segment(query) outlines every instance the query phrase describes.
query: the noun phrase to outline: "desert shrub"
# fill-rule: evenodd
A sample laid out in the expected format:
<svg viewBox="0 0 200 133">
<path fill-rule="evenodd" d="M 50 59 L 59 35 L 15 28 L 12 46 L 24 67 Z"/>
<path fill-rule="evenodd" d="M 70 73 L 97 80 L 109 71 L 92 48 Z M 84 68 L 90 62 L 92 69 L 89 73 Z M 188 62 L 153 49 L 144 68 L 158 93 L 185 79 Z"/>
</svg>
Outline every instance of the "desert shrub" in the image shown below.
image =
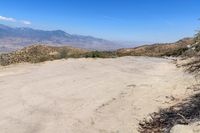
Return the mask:
<svg viewBox="0 0 200 133">
<path fill-rule="evenodd" d="M 200 31 L 198 31 L 198 32 L 195 36 L 194 40 L 196 41 L 194 42 L 200 42 Z"/>
<path fill-rule="evenodd" d="M 36 58 L 35 59 L 33 62 L 33 63 L 37 63 L 47 61 L 52 59 L 47 55 L 43 55 L 41 56 L 40 56 Z"/>
<path fill-rule="evenodd" d="M 90 58 L 88 57 L 94 58 L 98 58 L 102 56 L 101 53 L 102 52 L 96 51 L 91 51 L 93 52 L 88 52 L 90 53 L 86 54 L 86 58 Z"/>
<path fill-rule="evenodd" d="M 63 50 L 62 48 L 60 52 L 59 53 L 58 58 L 60 59 L 67 58 L 68 54 L 68 50 L 67 50 L 63 48 Z"/>
<path fill-rule="evenodd" d="M 82 57 L 89 58 L 113 58 L 119 56 L 115 53 L 117 52 L 107 51 L 92 51 L 90 52 L 89 52 L 85 54 L 82 55 Z"/>
<path fill-rule="evenodd" d="M 180 56 L 184 54 L 182 53 L 184 53 L 189 49 L 186 47 L 182 47 L 184 48 L 181 48 L 167 52 L 162 55 L 163 56 Z"/>
<path fill-rule="evenodd" d="M 3 56 L 3 53 L 0 57 L 0 65 L 5 66 L 9 64 L 9 60 Z"/>
</svg>

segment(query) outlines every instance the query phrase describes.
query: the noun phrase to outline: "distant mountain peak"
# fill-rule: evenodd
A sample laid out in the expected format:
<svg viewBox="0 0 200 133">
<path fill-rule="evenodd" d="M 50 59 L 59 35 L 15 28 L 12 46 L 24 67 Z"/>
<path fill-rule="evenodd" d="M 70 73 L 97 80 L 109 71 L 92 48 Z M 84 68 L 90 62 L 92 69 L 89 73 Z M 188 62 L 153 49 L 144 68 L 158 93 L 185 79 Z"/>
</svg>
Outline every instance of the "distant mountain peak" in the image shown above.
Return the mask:
<svg viewBox="0 0 200 133">
<path fill-rule="evenodd" d="M 1 24 L 0 25 L 0 29 L 5 29 L 3 30 L 7 29 L 11 29 L 11 27 Z"/>
<path fill-rule="evenodd" d="M 112 50 L 117 49 L 122 47 L 117 43 L 106 40 L 103 39 L 90 36 L 76 35 L 71 34 L 67 33 L 64 31 L 60 30 L 56 30 L 48 31 L 30 28 L 24 27 L 11 27 L 1 24 L 0 25 L 0 51 L 7 51 L 14 50 L 35 44 L 55 45 L 56 46 L 70 46 L 92 50 Z"/>
</svg>

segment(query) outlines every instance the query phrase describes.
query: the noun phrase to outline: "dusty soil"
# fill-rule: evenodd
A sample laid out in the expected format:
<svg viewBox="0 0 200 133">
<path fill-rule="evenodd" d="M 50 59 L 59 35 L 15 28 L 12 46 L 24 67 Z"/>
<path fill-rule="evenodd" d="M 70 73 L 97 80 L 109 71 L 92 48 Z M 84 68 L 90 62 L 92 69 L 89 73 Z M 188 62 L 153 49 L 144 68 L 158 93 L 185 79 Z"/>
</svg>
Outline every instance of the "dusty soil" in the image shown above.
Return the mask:
<svg viewBox="0 0 200 133">
<path fill-rule="evenodd" d="M 157 58 L 139 57 L 124 57 L 112 59 L 72 59 L 55 61 L 38 64 L 27 64 L 13 65 L 0 68 L 0 129 L 1 133 L 137 133 L 138 123 L 150 113 L 157 111 L 161 108 L 168 107 L 180 101 L 192 93 L 186 88 L 196 83 L 193 76 L 184 72 L 181 68 L 177 68 L 170 60 Z"/>
</svg>

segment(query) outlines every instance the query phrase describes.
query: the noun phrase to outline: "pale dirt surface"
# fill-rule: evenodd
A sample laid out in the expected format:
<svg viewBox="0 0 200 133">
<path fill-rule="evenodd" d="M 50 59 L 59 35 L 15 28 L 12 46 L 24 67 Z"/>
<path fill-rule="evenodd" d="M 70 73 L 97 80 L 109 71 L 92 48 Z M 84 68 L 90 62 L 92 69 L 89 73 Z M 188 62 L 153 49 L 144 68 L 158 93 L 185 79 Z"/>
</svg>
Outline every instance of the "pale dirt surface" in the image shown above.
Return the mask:
<svg viewBox="0 0 200 133">
<path fill-rule="evenodd" d="M 195 83 L 193 76 L 183 72 L 183 70 L 179 68 L 169 60 L 156 58 L 138 57 L 123 57 L 114 59 L 72 59 L 48 62 L 39 64 L 23 64 L 0 68 L 0 133 L 137 133 L 138 122 L 151 113 L 163 107 L 167 107 L 179 101 L 190 93 L 185 89 Z"/>
<path fill-rule="evenodd" d="M 194 122 L 196 123 L 192 123 L 188 125 L 176 125 L 171 129 L 170 133 L 200 133 L 200 122 Z"/>
<path fill-rule="evenodd" d="M 190 126 L 189 128 L 187 124 L 187 126 L 183 125 L 178 125 L 174 126 L 171 130 L 170 133 L 193 133 L 192 129 Z"/>
</svg>

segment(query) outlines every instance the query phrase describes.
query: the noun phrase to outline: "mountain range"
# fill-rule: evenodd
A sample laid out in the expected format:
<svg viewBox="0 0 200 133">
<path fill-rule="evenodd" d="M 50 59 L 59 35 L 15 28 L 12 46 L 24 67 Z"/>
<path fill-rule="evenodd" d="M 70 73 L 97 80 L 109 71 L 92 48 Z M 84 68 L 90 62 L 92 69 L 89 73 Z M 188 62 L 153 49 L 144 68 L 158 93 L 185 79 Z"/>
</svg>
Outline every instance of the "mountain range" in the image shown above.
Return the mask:
<svg viewBox="0 0 200 133">
<path fill-rule="evenodd" d="M 35 44 L 40 44 L 54 46 L 69 46 L 86 49 L 93 50 L 114 50 L 123 47 L 118 43 L 114 42 L 94 37 L 90 36 L 76 35 L 67 33 L 61 30 L 48 31 L 35 29 L 23 27 L 12 27 L 1 24 L 0 25 L 0 52 L 8 52 L 12 51 Z"/>
</svg>

